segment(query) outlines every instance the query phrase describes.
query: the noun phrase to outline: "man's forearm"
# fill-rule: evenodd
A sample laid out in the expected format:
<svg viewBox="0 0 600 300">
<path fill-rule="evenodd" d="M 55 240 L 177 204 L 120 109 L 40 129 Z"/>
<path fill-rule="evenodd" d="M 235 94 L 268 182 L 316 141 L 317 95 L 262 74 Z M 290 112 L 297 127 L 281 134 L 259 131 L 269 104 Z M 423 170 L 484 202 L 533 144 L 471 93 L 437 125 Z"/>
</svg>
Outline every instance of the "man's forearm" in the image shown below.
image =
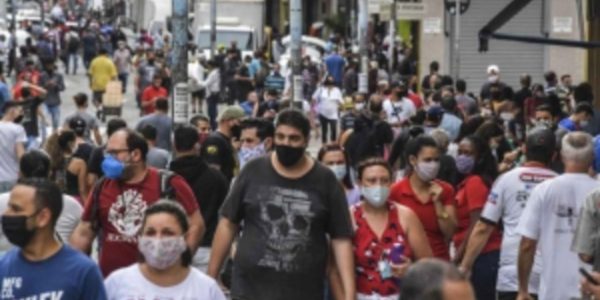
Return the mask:
<svg viewBox="0 0 600 300">
<path fill-rule="evenodd" d="M 489 237 L 493 231 L 494 227 L 490 225 L 480 221 L 478 221 L 473 229 L 466 247 L 465 253 L 460 267 L 464 270 L 470 270 L 476 258 L 480 253 L 484 247 Z"/>
<path fill-rule="evenodd" d="M 235 234 L 237 233 L 238 227 L 230 221 L 225 218 L 221 218 L 218 225 L 214 236 L 210 258 L 206 274 L 214 278 L 218 278 L 218 276 L 224 261 L 229 253 Z"/>
<path fill-rule="evenodd" d="M 355 278 L 354 261 L 352 243 L 349 238 L 342 238 L 340 239 L 332 239 L 331 243 L 337 268 L 339 272 L 344 290 L 345 300 L 356 300 L 356 287 Z"/>
<path fill-rule="evenodd" d="M 522 237 L 519 249 L 518 260 L 518 268 L 519 292 L 527 293 L 528 291 L 529 278 L 534 261 L 536 247 L 537 245 L 537 241 Z"/>
</svg>

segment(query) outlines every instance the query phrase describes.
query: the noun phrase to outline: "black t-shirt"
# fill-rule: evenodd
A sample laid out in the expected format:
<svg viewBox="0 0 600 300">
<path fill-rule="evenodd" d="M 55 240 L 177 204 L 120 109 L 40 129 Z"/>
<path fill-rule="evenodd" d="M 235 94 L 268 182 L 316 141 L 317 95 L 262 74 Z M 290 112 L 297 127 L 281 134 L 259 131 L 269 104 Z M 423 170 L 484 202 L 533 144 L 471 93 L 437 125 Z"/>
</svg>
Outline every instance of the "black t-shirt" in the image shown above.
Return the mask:
<svg viewBox="0 0 600 300">
<path fill-rule="evenodd" d="M 73 155 L 74 157 L 79 158 L 85 161 L 86 162 L 88 161 L 95 147 L 88 143 L 82 143 L 77 146 L 77 149 Z"/>
<path fill-rule="evenodd" d="M 223 134 L 217 131 L 210 134 L 206 140 L 202 145 L 201 152 L 201 156 L 209 165 L 216 166 L 226 178 L 228 182 L 231 182 L 237 166 L 237 162 L 234 154 L 235 152 L 229 138 Z"/>
<path fill-rule="evenodd" d="M 31 136 L 35 137 L 39 136 L 38 120 L 38 116 L 37 114 L 39 105 L 45 101 L 39 97 L 32 97 L 22 102 L 23 114 L 22 126 L 23 126 L 26 132 L 27 136 Z"/>
<path fill-rule="evenodd" d="M 259 107 L 257 114 L 258 114 L 258 117 L 262 117 L 266 111 L 273 110 L 278 113 L 280 105 L 279 104 L 276 100 L 268 100 L 270 101 L 265 101 L 260 104 Z"/>
<path fill-rule="evenodd" d="M 323 299 L 326 266 L 328 254 L 328 235 L 331 239 L 342 238 L 351 238 L 353 234 L 348 207 L 343 189 L 330 170 L 318 163 L 306 174 L 298 179 L 287 179 L 278 174 L 272 165 L 270 155 L 249 162 L 237 178 L 221 210 L 221 215 L 236 224 L 244 223 L 244 230 L 239 240 L 234 261 L 231 293 L 234 299 L 288 300 Z"/>
<path fill-rule="evenodd" d="M 105 146 L 95 147 L 91 152 L 91 153 L 87 162 L 88 173 L 96 175 L 99 178 L 103 176 L 104 176 L 104 174 L 101 166 L 104 158 L 104 154 Z"/>
</svg>

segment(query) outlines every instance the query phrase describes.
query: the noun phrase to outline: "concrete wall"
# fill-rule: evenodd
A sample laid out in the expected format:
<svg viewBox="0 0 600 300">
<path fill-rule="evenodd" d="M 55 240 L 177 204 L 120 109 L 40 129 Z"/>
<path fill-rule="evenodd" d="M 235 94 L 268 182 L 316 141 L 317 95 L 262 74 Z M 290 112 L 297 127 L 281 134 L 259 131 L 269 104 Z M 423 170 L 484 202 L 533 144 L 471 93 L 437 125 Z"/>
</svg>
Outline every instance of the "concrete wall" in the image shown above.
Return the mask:
<svg viewBox="0 0 600 300">
<path fill-rule="evenodd" d="M 429 63 L 435 60 L 440 62 L 441 72 L 445 74 L 449 74 L 450 61 L 446 61 L 447 53 L 445 52 L 450 50 L 447 46 L 446 39 L 444 35 L 444 19 L 445 9 L 442 1 L 438 0 L 424 0 L 422 1 L 426 6 L 425 14 L 421 20 L 421 26 L 420 30 L 421 38 L 420 50 L 419 71 L 421 78 L 429 72 Z M 433 20 L 437 18 L 441 21 L 440 33 L 424 33 L 424 23 L 428 20 Z"/>
<path fill-rule="evenodd" d="M 576 1 L 554 0 L 548 0 L 548 12 L 547 27 L 551 37 L 556 38 L 565 39 L 580 40 L 579 22 L 578 18 Z M 573 78 L 573 82 L 576 83 L 586 79 L 586 54 L 585 50 L 577 48 L 552 46 L 546 46 L 547 59 L 546 64 L 546 70 L 554 70 L 559 76 L 563 74 L 571 74 Z M 555 32 L 554 22 L 557 18 L 570 18 L 572 21 L 571 32 Z M 586 13 L 584 13 L 582 18 L 586 18 Z"/>
</svg>

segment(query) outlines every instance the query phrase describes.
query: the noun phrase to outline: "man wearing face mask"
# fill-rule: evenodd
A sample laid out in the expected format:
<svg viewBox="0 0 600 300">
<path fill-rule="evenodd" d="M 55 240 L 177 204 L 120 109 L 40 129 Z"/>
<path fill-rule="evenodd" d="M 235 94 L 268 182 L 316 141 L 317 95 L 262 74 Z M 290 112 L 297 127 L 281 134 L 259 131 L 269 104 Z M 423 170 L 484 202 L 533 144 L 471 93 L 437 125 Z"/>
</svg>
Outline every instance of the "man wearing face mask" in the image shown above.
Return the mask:
<svg viewBox="0 0 600 300">
<path fill-rule="evenodd" d="M 128 81 L 129 74 L 129 70 L 131 65 L 132 55 L 130 50 L 126 46 L 126 41 L 122 40 L 118 42 L 118 49 L 114 52 L 113 57 L 114 62 L 116 66 L 118 73 L 118 78 L 120 82 L 121 80 L 122 86 L 122 91 L 125 95 Z"/>
<path fill-rule="evenodd" d="M 247 119 L 242 121 L 240 125 L 241 129 L 240 141 L 241 147 L 238 153 L 239 164 L 241 169 L 251 160 L 263 156 L 271 151 L 274 134 L 274 127 L 272 123 L 262 119 L 258 119 Z"/>
<path fill-rule="evenodd" d="M 240 120 L 245 117 L 243 109 L 238 106 L 229 106 L 222 111 L 218 118 L 218 127 L 216 131 L 211 133 L 203 144 L 200 152 L 205 161 L 212 167 L 220 171 L 226 178 L 229 183 L 234 176 L 237 168 L 237 164 L 235 156 L 235 150 L 232 145 L 231 141 L 233 136 L 240 137 Z"/>
<path fill-rule="evenodd" d="M 498 87 L 498 90 L 503 91 L 506 85 L 506 84 L 500 81 L 500 68 L 496 65 L 488 65 L 487 71 L 488 81 L 484 83 L 481 89 L 480 94 L 480 100 L 488 100 L 492 99 L 492 90 L 491 92 L 492 85 Z"/>
<path fill-rule="evenodd" d="M 312 159 L 305 153 L 310 137 L 310 122 L 302 112 L 295 110 L 285 110 L 279 114 L 276 125 L 274 154 L 250 161 L 237 178 L 221 210 L 222 217 L 217 228 L 209 265 L 208 274 L 213 277 L 217 276 L 225 259 L 228 255 L 233 239 L 238 235 L 240 223 L 244 222 L 244 232 L 239 241 L 234 261 L 231 293 L 233 299 L 259 299 L 263 300 L 286 299 L 322 299 L 324 294 L 324 276 L 326 268 L 328 247 L 331 247 L 341 279 L 346 300 L 355 299 L 354 267 L 351 238 L 353 234 L 345 194 L 332 171 Z M 327 237 L 331 240 L 328 246 Z"/>
<path fill-rule="evenodd" d="M 6 192 L 10 190 L 17 180 L 18 174 L 18 164 L 20 159 L 25 152 L 25 144 L 27 140 L 25 129 L 19 124 L 23 117 L 23 111 L 21 106 L 16 102 L 7 102 L 4 106 L 4 114 L 0 122 L 0 140 L 3 141 L 0 145 L 0 192 Z"/>
<path fill-rule="evenodd" d="M 589 121 L 594 115 L 594 111 L 591 105 L 587 103 L 579 103 L 576 107 L 572 114 L 569 117 L 562 120 L 558 123 L 559 128 L 563 129 L 569 132 L 577 131 L 581 131 L 588 125 Z"/>
<path fill-rule="evenodd" d="M 104 178 L 96 183 L 86 202 L 82 220 L 71 237 L 71 245 L 80 250 L 89 253 L 93 241 L 97 234 L 101 232 L 99 243 L 101 247 L 99 254 L 99 264 L 104 276 L 107 276 L 116 269 L 127 266 L 136 261 L 138 253 L 136 236 L 140 228 L 146 208 L 157 201 L 162 197 L 167 197 L 181 204 L 185 209 L 191 226 L 188 233 L 187 244 L 193 254 L 202 237 L 204 230 L 204 223 L 198 209 L 197 201 L 192 191 L 183 178 L 177 175 L 166 177 L 160 174 L 158 170 L 149 167 L 145 164 L 148 146 L 144 138 L 134 131 L 124 129 L 116 132 L 110 137 L 106 146 L 105 157 L 102 163 Z M 166 191 L 161 187 L 165 179 Z M 162 195 L 165 191 L 170 195 Z"/>
<path fill-rule="evenodd" d="M 170 165 L 170 170 L 182 176 L 190 186 L 198 202 L 202 216 L 206 225 L 206 232 L 194 257 L 193 266 L 206 272 L 210 255 L 210 249 L 218 221 L 219 215 L 218 211 L 222 204 L 228 191 L 229 185 L 226 179 L 219 171 L 209 167 L 207 163 L 200 157 L 198 149 L 199 138 L 196 129 L 188 125 L 177 128 L 174 133 L 175 158 Z"/>
<path fill-rule="evenodd" d="M 7 209 L 2 216 L 2 230 L 10 242 L 16 246 L 4 256 L 0 262 L 0 276 L 3 280 L 2 298 L 11 299 L 92 299 L 96 300 L 107 299 L 101 275 L 96 264 L 88 258 L 56 239 L 55 227 L 63 208 L 63 204 L 60 190 L 57 185 L 46 179 L 34 178 L 22 180 L 12 189 Z"/>
<path fill-rule="evenodd" d="M 394 82 L 390 87 L 392 91 L 389 97 L 383 103 L 383 109 L 385 110 L 387 117 L 387 122 L 393 127 L 396 137 L 400 132 L 402 127 L 412 116 L 416 114 L 416 109 L 414 104 L 411 100 L 407 98 L 408 94 L 408 90 L 403 82 Z"/>
</svg>

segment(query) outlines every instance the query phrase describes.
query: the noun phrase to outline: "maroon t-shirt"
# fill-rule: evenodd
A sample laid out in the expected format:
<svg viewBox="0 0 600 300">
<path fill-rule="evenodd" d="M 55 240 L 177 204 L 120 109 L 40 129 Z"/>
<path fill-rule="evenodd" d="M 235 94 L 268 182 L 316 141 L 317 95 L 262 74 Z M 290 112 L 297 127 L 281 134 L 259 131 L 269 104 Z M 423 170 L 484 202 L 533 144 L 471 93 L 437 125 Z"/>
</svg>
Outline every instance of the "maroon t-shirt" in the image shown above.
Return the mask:
<svg viewBox="0 0 600 300">
<path fill-rule="evenodd" d="M 118 181 L 107 179 L 104 183 L 99 198 L 99 224 L 101 229 L 100 240 L 99 266 L 105 278 L 115 270 L 135 263 L 139 256 L 137 245 L 137 236 L 141 228 L 145 210 L 160 199 L 160 182 L 158 171 L 150 167 L 146 178 L 138 184 L 124 184 Z M 174 189 L 176 198 L 189 215 L 198 210 L 198 204 L 193 192 L 183 178 L 177 175 L 172 178 L 170 182 Z M 91 194 L 86 204 L 82 219 L 89 222 L 92 218 Z"/>
</svg>

